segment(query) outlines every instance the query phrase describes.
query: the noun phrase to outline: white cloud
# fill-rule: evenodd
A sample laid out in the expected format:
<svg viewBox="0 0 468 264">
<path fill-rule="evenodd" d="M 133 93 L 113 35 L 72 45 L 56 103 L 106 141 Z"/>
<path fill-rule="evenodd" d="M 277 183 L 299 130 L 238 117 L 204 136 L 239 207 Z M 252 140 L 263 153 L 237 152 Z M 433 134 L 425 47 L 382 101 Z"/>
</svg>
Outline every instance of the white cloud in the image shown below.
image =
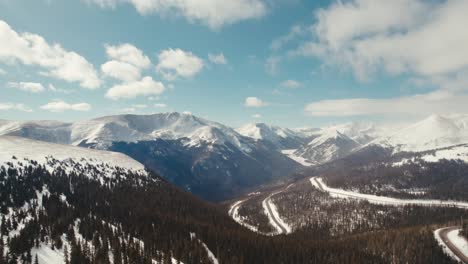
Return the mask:
<svg viewBox="0 0 468 264">
<path fill-rule="evenodd" d="M 397 116 L 401 117 L 418 116 L 425 116 L 431 113 L 436 114 L 443 114 L 464 113 L 468 113 L 468 104 L 466 104 L 468 98 L 468 94 L 455 94 L 443 90 L 440 90 L 426 94 L 423 94 L 386 99 L 378 99 L 360 98 L 350 99 L 326 100 L 310 103 L 305 108 L 306 115 L 315 116 L 341 117 L 358 116 Z"/>
<path fill-rule="evenodd" d="M 128 82 L 137 80 L 141 78 L 141 70 L 133 65 L 128 63 L 114 60 L 111 60 L 101 65 L 101 70 L 105 75 L 122 81 L 126 81 Z"/>
<path fill-rule="evenodd" d="M 271 43 L 270 48 L 275 51 L 276 51 L 282 48 L 287 44 L 294 40 L 295 39 L 299 36 L 304 35 L 304 34 L 309 31 L 305 28 L 299 25 L 295 25 L 290 29 L 289 33 L 276 39 Z"/>
<path fill-rule="evenodd" d="M 1 68 L 0 69 L 0 75 L 5 75 L 7 72 Z"/>
<path fill-rule="evenodd" d="M 148 68 L 151 64 L 150 60 L 141 50 L 130 44 L 126 43 L 119 45 L 105 45 L 106 52 L 110 60 L 105 63 L 101 66 L 101 70 L 106 76 L 111 77 L 115 79 L 127 82 L 136 81 L 140 79 L 142 70 Z"/>
<path fill-rule="evenodd" d="M 301 83 L 295 80 L 285 80 L 287 81 L 283 81 L 281 84 L 282 87 L 293 89 L 301 87 L 302 85 Z"/>
<path fill-rule="evenodd" d="M 211 62 L 215 64 L 219 64 L 223 65 L 227 64 L 227 61 L 223 53 L 219 53 L 221 54 L 208 54 L 208 57 Z"/>
<path fill-rule="evenodd" d="M 164 92 L 165 86 L 161 82 L 157 82 L 152 79 L 153 78 L 148 76 L 139 81 L 132 82 L 116 85 L 108 90 L 105 96 L 111 99 L 115 100 L 125 98 L 134 98 L 139 96 L 158 95 Z"/>
<path fill-rule="evenodd" d="M 127 108 L 120 109 L 119 112 L 126 113 L 133 113 L 137 111 L 137 109 L 133 107 L 125 107 Z"/>
<path fill-rule="evenodd" d="M 73 90 L 68 90 L 56 88 L 53 84 L 49 84 L 48 86 L 48 90 L 53 92 L 57 92 L 64 93 L 68 94 L 73 92 Z"/>
<path fill-rule="evenodd" d="M 184 51 L 180 49 L 169 49 L 161 51 L 159 55 L 158 54 L 159 62 L 157 66 L 156 65 L 156 70 L 163 75 L 165 79 L 169 80 L 173 80 L 180 76 L 185 78 L 192 77 L 198 73 L 203 69 L 204 65 L 204 61 L 192 53 Z"/>
<path fill-rule="evenodd" d="M 107 56 L 112 60 L 114 60 L 127 63 L 141 69 L 148 68 L 151 64 L 150 59 L 139 49 L 128 43 L 118 45 L 105 45 Z"/>
<path fill-rule="evenodd" d="M 266 106 L 269 104 L 256 97 L 247 97 L 245 100 L 244 105 L 247 107 L 253 107 L 257 108 Z"/>
<path fill-rule="evenodd" d="M 45 90 L 44 86 L 40 83 L 30 82 L 9 82 L 8 85 L 9 87 L 21 90 L 30 92 L 35 93 L 43 92 Z"/>
<path fill-rule="evenodd" d="M 137 112 L 148 107 L 148 105 L 144 104 L 134 104 L 136 105 L 132 105 L 132 106 L 121 109 L 120 108 L 120 112 L 126 112 L 126 113 L 130 112 L 132 113 Z"/>
<path fill-rule="evenodd" d="M 47 104 L 40 107 L 41 109 L 46 110 L 52 112 L 61 112 L 70 110 L 75 111 L 90 111 L 91 109 L 92 108 L 90 104 L 86 103 L 81 103 L 71 104 L 61 100 L 56 100 L 48 103 Z"/>
<path fill-rule="evenodd" d="M 147 106 L 149 105 L 143 104 L 136 104 L 132 106 L 135 108 L 142 109 L 149 107 Z"/>
<path fill-rule="evenodd" d="M 253 117 L 251 118 L 253 118 L 257 119 L 262 118 L 262 115 L 260 114 L 255 114 L 251 116 Z"/>
<path fill-rule="evenodd" d="M 0 103 L 0 111 L 8 111 L 13 110 L 27 112 L 32 112 L 32 109 L 27 106 L 23 104 L 7 103 Z"/>
<path fill-rule="evenodd" d="M 315 35 L 314 40 L 303 44 L 292 54 L 319 57 L 328 65 L 337 65 L 343 68 L 352 70 L 358 79 L 367 80 L 379 70 L 393 75 L 400 74 L 412 74 L 424 77 L 437 78 L 457 73 L 468 68 L 468 35 L 465 28 L 468 23 L 468 1 L 461 0 L 445 1 L 404 0 L 386 1 L 364 0 L 353 0 L 351 1 L 338 1 L 328 7 L 317 12 L 316 17 L 317 22 L 314 26 Z"/>
<path fill-rule="evenodd" d="M 227 24 L 233 24 L 240 21 L 263 17 L 267 12 L 267 7 L 263 0 L 234 0 L 230 1 L 218 0 L 85 0 L 88 2 L 93 2 L 102 7 L 114 7 L 119 3 L 123 2 L 132 4 L 140 14 L 145 15 L 154 13 L 162 15 L 181 15 L 191 22 L 199 22 L 207 25 L 213 29 L 218 29 Z"/>
<path fill-rule="evenodd" d="M 158 103 L 154 104 L 154 107 L 161 108 L 166 108 L 167 106 L 167 104 L 161 103 Z"/>
<path fill-rule="evenodd" d="M 281 57 L 279 56 L 272 56 L 268 57 L 265 63 L 265 68 L 268 73 L 273 75 L 277 73 L 279 70 L 279 65 L 281 61 Z"/>
<path fill-rule="evenodd" d="M 26 65 L 36 65 L 46 69 L 44 75 L 50 76 L 70 82 L 79 82 L 82 87 L 91 89 L 98 88 L 101 82 L 92 64 L 79 54 L 63 49 L 60 45 L 55 43 L 51 45 L 45 39 L 38 35 L 30 33 L 18 33 L 11 28 L 6 22 L 0 20 L 0 55 L 0 62 L 10 63 L 15 62 L 20 62 Z"/>
</svg>

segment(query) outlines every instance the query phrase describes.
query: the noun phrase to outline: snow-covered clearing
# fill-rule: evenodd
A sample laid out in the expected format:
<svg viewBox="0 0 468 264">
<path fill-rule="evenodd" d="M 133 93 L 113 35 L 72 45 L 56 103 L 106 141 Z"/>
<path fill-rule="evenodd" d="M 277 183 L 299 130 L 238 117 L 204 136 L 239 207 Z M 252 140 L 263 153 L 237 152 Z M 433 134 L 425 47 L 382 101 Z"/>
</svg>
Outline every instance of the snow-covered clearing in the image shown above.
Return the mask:
<svg viewBox="0 0 468 264">
<path fill-rule="evenodd" d="M 5 162 L 12 161 L 13 155 L 17 158 L 34 160 L 43 164 L 47 163 L 48 158 L 52 157 L 60 161 L 71 160 L 78 162 L 85 160 L 88 164 L 93 165 L 105 163 L 110 166 L 122 168 L 134 171 L 139 171 L 144 172 L 144 166 L 140 163 L 123 154 L 114 152 L 96 150 L 72 146 L 43 142 L 19 137 L 5 136 L 0 136 L 0 162 Z"/>
<path fill-rule="evenodd" d="M 309 162 L 304 158 L 300 156 L 298 156 L 294 154 L 296 150 L 297 149 L 288 149 L 286 150 L 282 150 L 281 152 L 286 155 L 291 159 L 304 166 L 311 166 L 314 164 Z"/>
<path fill-rule="evenodd" d="M 352 199 L 365 200 L 371 203 L 378 204 L 399 206 L 410 205 L 432 206 L 447 207 L 455 207 L 464 209 L 468 209 L 468 202 L 453 201 L 435 200 L 411 199 L 401 199 L 389 197 L 366 194 L 334 188 L 332 188 L 326 185 L 321 178 L 315 177 L 311 177 L 310 181 L 313 186 L 318 189 L 329 193 L 333 197 L 339 198 Z"/>
<path fill-rule="evenodd" d="M 34 247 L 30 250 L 34 261 L 34 259 L 37 254 L 39 264 L 60 264 L 65 263 L 65 247 L 67 250 L 68 257 L 71 253 L 71 246 L 63 234 L 62 236 L 63 245 L 61 249 L 56 249 L 58 248 L 52 249 L 50 244 L 41 243 L 38 248 Z"/>
</svg>

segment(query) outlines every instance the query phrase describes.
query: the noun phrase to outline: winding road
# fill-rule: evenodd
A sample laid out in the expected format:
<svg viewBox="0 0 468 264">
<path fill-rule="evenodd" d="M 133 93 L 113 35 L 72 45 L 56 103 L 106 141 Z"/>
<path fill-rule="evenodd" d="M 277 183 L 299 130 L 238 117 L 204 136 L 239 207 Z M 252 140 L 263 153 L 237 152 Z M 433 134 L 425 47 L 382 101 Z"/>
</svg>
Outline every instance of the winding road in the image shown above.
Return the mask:
<svg viewBox="0 0 468 264">
<path fill-rule="evenodd" d="M 266 210 L 267 215 L 270 220 L 271 224 L 277 229 L 277 234 L 285 234 L 289 233 L 289 229 L 279 217 L 278 215 L 273 212 L 277 210 L 274 210 L 272 207 L 271 197 L 279 193 L 273 193 L 268 196 L 262 203 L 263 206 Z"/>
<path fill-rule="evenodd" d="M 464 263 L 468 263 L 468 256 L 463 251 L 463 249 L 461 249 L 452 241 L 450 239 L 448 234 L 454 231 L 456 232 L 461 228 L 457 226 L 453 226 L 455 227 L 450 227 L 444 228 L 437 230 L 440 238 L 447 248 L 460 260 Z"/>
<path fill-rule="evenodd" d="M 239 215 L 239 209 L 249 198 L 242 199 L 237 201 L 232 204 L 228 212 L 229 216 L 233 219 L 238 223 L 251 230 L 260 234 L 266 235 L 268 236 L 291 233 L 292 231 L 291 227 L 286 223 L 281 218 L 277 209 L 271 199 L 273 196 L 278 194 L 292 186 L 292 184 L 283 189 L 270 194 L 262 201 L 262 205 L 264 212 L 267 216 L 269 220 L 270 224 L 277 231 L 266 233 L 259 231 L 257 227 L 245 222 L 242 216 Z"/>
<path fill-rule="evenodd" d="M 310 179 L 311 185 L 321 191 L 328 192 L 330 196 L 341 198 L 348 198 L 360 200 L 365 200 L 371 203 L 397 206 L 412 205 L 445 207 L 456 207 L 462 209 L 468 209 L 468 202 L 436 200 L 400 199 L 389 197 L 365 194 L 339 189 L 329 187 L 318 177 L 312 177 Z M 467 241 L 452 232 L 459 232 L 457 231 L 461 228 L 456 226 L 452 227 L 442 228 L 434 231 L 435 236 L 439 243 L 444 249 L 445 252 L 458 261 L 461 261 L 468 264 L 468 241 Z"/>
<path fill-rule="evenodd" d="M 398 206 L 411 205 L 426 206 L 449 207 L 454 207 L 464 209 L 468 209 L 468 202 L 438 200 L 409 199 L 402 199 L 390 197 L 367 194 L 349 191 L 341 189 L 333 188 L 326 185 L 321 178 L 317 177 L 313 177 L 309 179 L 313 186 L 321 191 L 328 192 L 331 196 L 341 198 L 348 198 L 360 200 L 365 200 L 371 203 L 378 204 Z"/>
<path fill-rule="evenodd" d="M 242 217 L 239 215 L 238 211 L 240 207 L 247 199 L 243 199 L 245 200 L 239 200 L 232 204 L 228 212 L 229 216 L 235 221 L 241 225 L 251 230 L 252 231 L 263 234 L 262 232 L 258 231 L 258 228 L 243 221 Z"/>
</svg>

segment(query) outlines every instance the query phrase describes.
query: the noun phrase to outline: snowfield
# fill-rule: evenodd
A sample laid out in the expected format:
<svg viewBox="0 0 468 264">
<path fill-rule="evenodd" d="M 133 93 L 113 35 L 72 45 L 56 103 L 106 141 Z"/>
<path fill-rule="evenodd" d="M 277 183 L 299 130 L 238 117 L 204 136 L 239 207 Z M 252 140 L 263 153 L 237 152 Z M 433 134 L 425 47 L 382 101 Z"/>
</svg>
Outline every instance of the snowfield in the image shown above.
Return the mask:
<svg viewBox="0 0 468 264">
<path fill-rule="evenodd" d="M 434 115 L 398 131 L 390 135 L 382 137 L 370 143 L 385 146 L 390 146 L 395 147 L 395 151 L 407 151 L 418 152 L 457 145 L 468 142 L 468 115 L 451 115 L 447 116 Z"/>
<path fill-rule="evenodd" d="M 401 199 L 389 197 L 366 194 L 344 190 L 342 189 L 332 188 L 326 185 L 321 178 L 315 177 L 311 177 L 310 181 L 313 186 L 318 189 L 329 193 L 332 197 L 348 199 L 352 199 L 365 200 L 371 203 L 377 204 L 398 206 L 411 205 L 430 206 L 455 207 L 464 209 L 468 209 L 468 202 L 452 201 L 434 200 L 412 199 Z"/>
<path fill-rule="evenodd" d="M 0 163 L 11 162 L 27 159 L 36 161 L 42 164 L 46 164 L 49 159 L 53 158 L 60 161 L 74 161 L 78 163 L 85 161 L 89 164 L 96 165 L 106 164 L 112 167 L 117 167 L 144 174 L 146 174 L 144 166 L 140 163 L 125 155 L 120 153 L 88 149 L 79 147 L 43 142 L 19 137 L 5 136 L 0 136 Z M 13 159 L 13 156 L 17 158 L 17 160 Z"/>
<path fill-rule="evenodd" d="M 287 150 L 282 150 L 281 152 L 286 155 L 291 159 L 302 165 L 307 167 L 310 166 L 314 165 L 314 164 L 310 162 L 306 159 L 300 156 L 295 155 L 296 149 L 289 149 Z"/>
</svg>

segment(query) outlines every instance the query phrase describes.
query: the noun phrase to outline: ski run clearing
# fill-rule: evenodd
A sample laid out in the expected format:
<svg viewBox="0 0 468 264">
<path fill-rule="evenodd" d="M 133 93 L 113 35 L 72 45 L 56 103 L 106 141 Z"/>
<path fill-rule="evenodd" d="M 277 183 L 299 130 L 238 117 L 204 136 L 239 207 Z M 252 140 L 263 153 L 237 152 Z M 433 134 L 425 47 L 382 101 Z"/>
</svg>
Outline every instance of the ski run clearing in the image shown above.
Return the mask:
<svg viewBox="0 0 468 264">
<path fill-rule="evenodd" d="M 468 209 L 468 202 L 453 201 L 435 200 L 409 199 L 401 199 L 389 197 L 366 194 L 334 188 L 329 187 L 324 183 L 323 179 L 317 177 L 313 177 L 309 179 L 313 186 L 318 189 L 329 193 L 331 197 L 350 199 L 365 200 L 369 202 L 369 203 L 387 205 L 401 206 L 410 205 L 430 206 L 451 207 L 455 207 L 464 209 Z"/>
</svg>

